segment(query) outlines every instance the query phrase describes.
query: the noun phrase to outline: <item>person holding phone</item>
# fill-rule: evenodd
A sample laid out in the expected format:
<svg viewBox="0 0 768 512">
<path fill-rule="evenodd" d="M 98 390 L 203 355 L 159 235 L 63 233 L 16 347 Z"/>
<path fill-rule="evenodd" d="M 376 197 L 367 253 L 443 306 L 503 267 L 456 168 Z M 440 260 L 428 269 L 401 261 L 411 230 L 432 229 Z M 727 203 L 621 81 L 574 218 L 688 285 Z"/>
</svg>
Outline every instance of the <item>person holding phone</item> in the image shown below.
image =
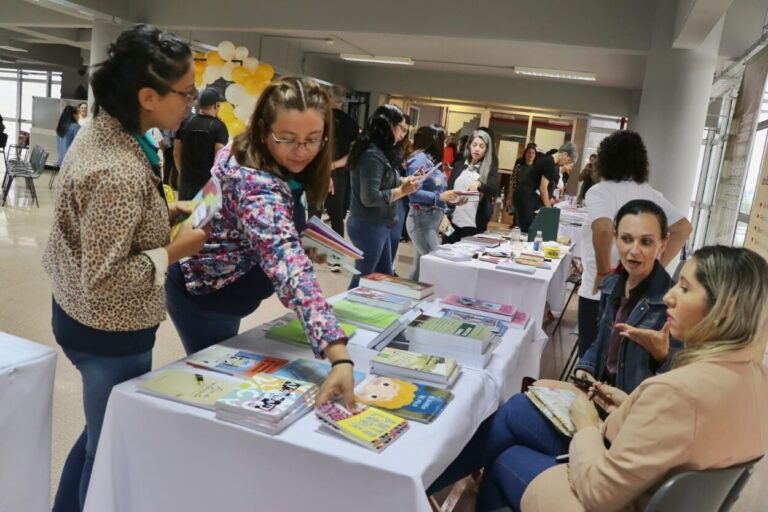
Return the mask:
<svg viewBox="0 0 768 512">
<path fill-rule="evenodd" d="M 410 196 L 410 211 L 405 225 L 416 250 L 414 266 L 410 276 L 411 280 L 418 280 L 420 268 L 420 257 L 433 251 L 439 246 L 438 233 L 443 232 L 449 224 L 446 214 L 447 203 L 458 203 L 460 198 L 456 191 L 447 190 L 447 178 L 440 168 L 443 161 L 443 151 L 446 131 L 439 125 L 433 124 L 418 129 L 414 137 L 414 150 L 407 162 L 407 170 L 409 175 L 418 179 L 419 189 Z"/>
<path fill-rule="evenodd" d="M 524 394 L 517 394 L 486 420 L 457 458 L 428 490 L 430 494 L 484 466 L 485 470 L 478 493 L 476 511 L 485 512 L 510 508 L 527 512 L 564 512 L 644 510 L 654 492 L 670 477 L 680 472 L 723 468 L 756 459 L 768 450 L 768 369 L 762 363 L 765 352 L 768 321 L 768 263 L 759 255 L 746 249 L 712 245 L 698 250 L 683 266 L 678 283 L 665 294 L 669 334 L 682 341 L 684 348 L 676 353 L 671 371 L 645 380 L 631 394 L 603 383 L 595 383 L 586 395 L 579 395 L 570 407 L 570 417 L 576 431 L 572 439 L 560 433 Z M 601 426 L 594 403 L 602 406 L 609 415 Z M 568 453 L 569 464 L 558 464 L 557 457 Z"/>
</svg>

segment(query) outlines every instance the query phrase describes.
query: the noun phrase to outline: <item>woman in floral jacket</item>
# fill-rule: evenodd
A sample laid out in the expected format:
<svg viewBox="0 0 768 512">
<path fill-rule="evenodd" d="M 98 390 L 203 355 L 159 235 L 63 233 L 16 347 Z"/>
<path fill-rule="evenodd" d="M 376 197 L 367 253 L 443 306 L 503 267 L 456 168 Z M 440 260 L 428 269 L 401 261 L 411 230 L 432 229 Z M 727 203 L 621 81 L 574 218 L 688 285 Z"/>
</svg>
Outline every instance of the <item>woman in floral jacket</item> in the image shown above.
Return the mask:
<svg viewBox="0 0 768 512">
<path fill-rule="evenodd" d="M 166 286 L 168 311 L 182 339 L 187 353 L 192 353 L 237 335 L 241 319 L 256 310 L 262 301 L 276 292 L 282 303 L 297 313 L 316 357 L 328 356 L 334 366 L 318 398 L 318 403 L 323 403 L 335 393 L 343 393 L 348 404 L 353 401 L 353 373 L 344 333 L 320 290 L 313 267 L 300 242 L 299 233 L 304 223 L 304 210 L 298 199 L 305 191 L 309 202 L 322 203 L 329 183 L 331 146 L 328 142 L 332 121 L 327 95 L 318 84 L 310 80 L 288 77 L 272 83 L 261 95 L 248 129 L 217 154 L 212 173 L 220 182 L 223 195 L 223 208 L 212 220 L 209 241 L 200 253 L 170 268 Z"/>
</svg>

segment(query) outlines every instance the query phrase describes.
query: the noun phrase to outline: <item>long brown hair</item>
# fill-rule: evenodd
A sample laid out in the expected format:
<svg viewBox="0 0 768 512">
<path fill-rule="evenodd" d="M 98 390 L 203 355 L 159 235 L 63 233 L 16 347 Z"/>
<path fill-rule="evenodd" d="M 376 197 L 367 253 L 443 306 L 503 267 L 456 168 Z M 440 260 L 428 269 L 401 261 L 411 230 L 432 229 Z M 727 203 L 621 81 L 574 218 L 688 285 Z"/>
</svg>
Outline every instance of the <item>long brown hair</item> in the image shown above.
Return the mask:
<svg viewBox="0 0 768 512">
<path fill-rule="evenodd" d="M 321 205 L 327 195 L 330 179 L 333 142 L 333 131 L 332 113 L 327 92 L 316 82 L 310 79 L 297 77 L 283 77 L 272 82 L 261 94 L 250 120 L 249 127 L 234 139 L 232 153 L 240 165 L 269 172 L 285 180 L 293 177 L 302 183 L 309 203 Z M 324 123 L 323 136 L 326 142 L 315 157 L 301 173 L 292 176 L 281 169 L 269 150 L 265 141 L 271 126 L 275 121 L 280 109 L 291 109 L 303 111 L 311 108 L 317 110 L 323 115 Z"/>
</svg>

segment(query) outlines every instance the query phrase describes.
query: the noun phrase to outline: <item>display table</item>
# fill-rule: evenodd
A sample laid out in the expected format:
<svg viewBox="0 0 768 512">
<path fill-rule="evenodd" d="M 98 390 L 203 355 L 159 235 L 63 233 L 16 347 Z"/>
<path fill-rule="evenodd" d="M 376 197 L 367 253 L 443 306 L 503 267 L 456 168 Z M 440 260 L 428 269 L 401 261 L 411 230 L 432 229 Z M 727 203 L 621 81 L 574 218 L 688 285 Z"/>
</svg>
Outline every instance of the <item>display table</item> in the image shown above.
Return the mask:
<svg viewBox="0 0 768 512">
<path fill-rule="evenodd" d="M 544 317 L 546 302 L 554 312 L 559 312 L 564 308 L 565 285 L 569 274 L 571 255 L 567 252 L 559 259 L 553 260 L 551 269 L 536 269 L 535 274 L 525 274 L 495 269 L 495 264 L 476 260 L 461 262 L 450 261 L 430 254 L 421 257 L 419 281 L 435 285 L 435 294 L 440 297 L 456 294 L 488 300 L 512 305 L 528 313 L 540 325 Z M 562 246 L 566 252 L 568 247 Z"/>
<path fill-rule="evenodd" d="M 56 351 L 52 348 L 0 332 L 0 511 L 50 511 L 51 426 L 52 419 L 52 399 L 56 360 Z"/>
<path fill-rule="evenodd" d="M 313 414 L 306 415 L 278 435 L 271 436 L 215 419 L 214 413 L 137 392 L 137 383 L 153 374 L 128 381 L 114 388 L 108 405 L 85 508 L 86 512 L 155 511 L 182 510 L 189 511 L 234 510 L 242 511 L 305 510 L 352 512 L 431 511 L 424 489 L 434 481 L 464 447 L 482 421 L 498 407 L 503 398 L 519 390 L 520 382 L 513 382 L 531 359 L 540 357 L 541 340 L 535 340 L 533 323 L 525 330 L 509 329 L 485 371 L 465 369 L 451 390 L 456 397 L 432 424 L 410 423 L 410 430 L 381 453 L 376 453 L 342 439 L 315 432 L 318 423 Z M 260 326 L 222 344 L 292 359 L 312 356 L 309 350 L 265 339 Z M 367 371 L 368 362 L 375 352 L 364 347 L 376 334 L 360 329 L 348 346 L 358 370 Z"/>
<path fill-rule="evenodd" d="M 571 256 L 580 258 L 582 253 L 581 248 L 581 233 L 583 225 L 587 220 L 588 216 L 587 208 L 582 207 L 578 208 L 562 201 L 556 205 L 561 211 L 558 235 L 568 235 L 571 239 L 572 243 Z"/>
</svg>

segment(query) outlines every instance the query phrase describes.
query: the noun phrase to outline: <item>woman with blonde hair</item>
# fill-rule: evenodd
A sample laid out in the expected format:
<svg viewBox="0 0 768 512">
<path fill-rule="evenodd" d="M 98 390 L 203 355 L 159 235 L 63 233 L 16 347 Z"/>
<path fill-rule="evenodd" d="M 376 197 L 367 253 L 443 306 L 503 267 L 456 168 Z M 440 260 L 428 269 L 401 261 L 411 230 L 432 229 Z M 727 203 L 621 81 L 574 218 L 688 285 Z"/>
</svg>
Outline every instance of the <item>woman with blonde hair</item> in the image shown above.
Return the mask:
<svg viewBox="0 0 768 512">
<path fill-rule="evenodd" d="M 521 417 L 515 414 L 529 400 L 524 394 L 514 396 L 484 424 L 456 460 L 431 488 L 435 490 L 483 466 L 486 470 L 478 497 L 478 511 L 511 509 L 533 512 L 642 510 L 655 492 L 668 478 L 683 471 L 716 469 L 744 463 L 762 456 L 768 449 L 768 369 L 763 365 L 768 319 L 768 262 L 751 250 L 714 245 L 698 250 L 682 269 L 679 282 L 666 295 L 670 334 L 685 344 L 676 355 L 671 371 L 645 380 L 629 395 L 606 384 L 594 383 L 587 396 L 579 396 L 571 405 L 570 416 L 576 430 L 572 440 L 558 433 L 542 415 L 520 426 Z M 605 422 L 600 424 L 595 403 L 609 413 Z M 569 457 L 568 464 L 559 464 L 555 457 L 566 453 Z"/>
</svg>

